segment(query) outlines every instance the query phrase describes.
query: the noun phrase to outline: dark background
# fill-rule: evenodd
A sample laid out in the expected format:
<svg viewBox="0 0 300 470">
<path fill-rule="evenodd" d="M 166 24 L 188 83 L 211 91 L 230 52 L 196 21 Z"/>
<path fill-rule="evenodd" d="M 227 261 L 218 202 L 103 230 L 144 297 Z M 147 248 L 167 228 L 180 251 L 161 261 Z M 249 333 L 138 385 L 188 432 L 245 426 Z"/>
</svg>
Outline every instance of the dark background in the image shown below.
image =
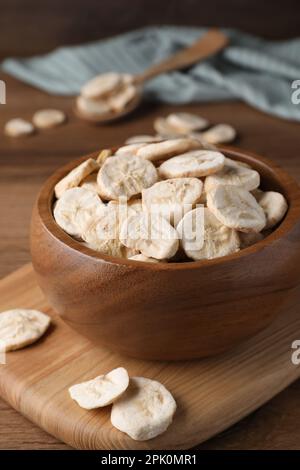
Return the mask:
<svg viewBox="0 0 300 470">
<path fill-rule="evenodd" d="M 0 58 L 10 55 L 29 55 L 47 51 L 59 45 L 66 44 L 73 44 L 105 37 L 147 25 L 160 24 L 170 24 L 202 26 L 215 26 L 234 27 L 269 38 L 285 38 L 300 36 L 300 0 L 157 0 L 0 0 Z"/>
</svg>

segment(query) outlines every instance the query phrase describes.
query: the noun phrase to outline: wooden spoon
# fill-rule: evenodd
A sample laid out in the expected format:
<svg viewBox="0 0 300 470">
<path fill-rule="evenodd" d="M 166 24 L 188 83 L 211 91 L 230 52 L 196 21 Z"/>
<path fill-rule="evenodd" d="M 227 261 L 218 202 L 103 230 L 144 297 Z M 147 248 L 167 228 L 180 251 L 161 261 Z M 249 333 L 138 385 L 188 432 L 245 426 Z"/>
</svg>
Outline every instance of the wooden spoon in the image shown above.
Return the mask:
<svg viewBox="0 0 300 470">
<path fill-rule="evenodd" d="M 143 85 L 146 81 L 164 73 L 185 68 L 205 59 L 223 49 L 228 44 L 228 40 L 227 36 L 217 29 L 211 29 L 190 46 L 182 50 L 159 63 L 152 66 L 141 74 L 135 76 L 133 81 L 137 88 L 137 94 L 121 112 L 111 112 L 103 114 L 100 116 L 90 117 L 82 116 L 78 110 L 75 110 L 76 114 L 88 121 L 95 123 L 108 123 L 118 119 L 122 118 L 135 110 L 139 105 L 142 99 L 143 91 Z"/>
</svg>

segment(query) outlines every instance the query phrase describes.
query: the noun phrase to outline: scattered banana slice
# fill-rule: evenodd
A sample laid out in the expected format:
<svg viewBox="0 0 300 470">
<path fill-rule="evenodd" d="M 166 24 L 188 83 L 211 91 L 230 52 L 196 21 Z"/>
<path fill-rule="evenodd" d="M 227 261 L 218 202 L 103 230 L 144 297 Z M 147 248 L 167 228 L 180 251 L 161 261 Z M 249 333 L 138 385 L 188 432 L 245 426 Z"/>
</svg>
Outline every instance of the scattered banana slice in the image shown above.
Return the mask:
<svg viewBox="0 0 300 470">
<path fill-rule="evenodd" d="M 95 171 L 99 170 L 99 165 L 94 159 L 90 158 L 83 162 L 69 173 L 61 180 L 56 184 L 54 190 L 55 196 L 59 199 L 66 190 L 79 186 L 82 181 L 89 175 Z"/>
<path fill-rule="evenodd" d="M 112 403 L 120 397 L 126 390 L 129 384 L 129 377 L 125 368 L 119 367 L 104 375 L 101 375 L 93 379 L 73 386 L 69 388 L 69 393 L 72 399 L 76 401 L 80 407 L 89 410 L 106 406 Z"/>
<path fill-rule="evenodd" d="M 100 195 L 100 191 L 97 182 L 97 174 L 95 173 L 93 173 L 88 176 L 81 182 L 80 187 L 91 191 L 96 193 L 96 194 Z"/>
<path fill-rule="evenodd" d="M 54 109 L 43 109 L 45 110 L 40 110 L 36 112 L 33 116 L 33 121 L 34 125 L 38 128 L 44 129 L 56 127 L 63 124 L 66 120 L 66 116 L 64 112 L 60 110 Z"/>
<path fill-rule="evenodd" d="M 111 112 L 110 106 L 108 102 L 103 100 L 99 100 L 95 101 L 91 99 L 86 98 L 83 96 L 79 96 L 76 100 L 76 106 L 78 114 L 84 119 L 93 119 L 98 117 L 102 117 L 103 115 Z"/>
<path fill-rule="evenodd" d="M 19 137 L 31 135 L 34 131 L 35 130 L 33 125 L 29 122 L 23 119 L 19 118 L 16 118 L 9 121 L 5 124 L 4 131 L 5 134 L 10 137 Z"/>
<path fill-rule="evenodd" d="M 241 248 L 246 248 L 264 239 L 264 235 L 262 233 L 258 233 L 252 232 L 246 233 L 240 232 L 239 235 L 240 242 Z"/>
<path fill-rule="evenodd" d="M 157 171 L 153 164 L 149 161 L 144 160 L 128 154 L 107 159 L 99 171 L 97 179 L 98 185 L 100 189 L 100 193 L 103 198 L 109 200 L 116 200 L 121 197 L 129 199 L 133 196 L 142 192 L 143 189 L 152 185 L 157 181 L 158 177 Z"/>
<path fill-rule="evenodd" d="M 266 218 L 263 210 L 249 191 L 239 187 L 228 185 L 218 185 L 207 194 L 207 205 L 210 210 L 217 218 L 224 225 L 242 232 L 259 232 L 266 226 Z"/>
<path fill-rule="evenodd" d="M 260 176 L 257 171 L 247 167 L 239 162 L 237 162 L 228 158 L 225 158 L 225 164 L 221 171 L 207 177 L 205 181 L 205 191 L 208 192 L 213 188 L 218 185 L 231 185 L 243 188 L 249 191 L 256 189 L 260 183 Z"/>
<path fill-rule="evenodd" d="M 200 148 L 201 144 L 196 139 L 186 138 L 181 138 L 179 139 L 172 139 L 156 143 L 147 144 L 143 146 L 137 150 L 136 155 L 147 160 L 155 161 L 167 158 L 195 149 Z"/>
<path fill-rule="evenodd" d="M 137 135 L 129 138 L 124 143 L 130 145 L 128 144 L 147 143 L 158 142 L 162 139 L 160 137 L 149 135 Z"/>
<path fill-rule="evenodd" d="M 169 224 L 167 220 L 162 217 L 158 214 L 153 214 L 146 212 L 141 212 L 126 219 L 121 228 L 120 234 L 120 238 L 122 242 L 126 247 L 137 250 L 147 257 L 158 259 L 168 259 L 173 257 L 177 251 L 179 246 L 178 235 L 175 229 Z"/>
<path fill-rule="evenodd" d="M 50 324 L 50 317 L 41 312 L 35 310 L 21 309 L 13 309 L 0 313 L 0 340 L 2 345 L 3 343 L 6 351 L 17 350 L 35 342 L 45 333 Z"/>
<path fill-rule="evenodd" d="M 137 94 L 137 89 L 136 87 L 132 85 L 128 85 L 115 94 L 108 98 L 108 103 L 111 110 L 116 111 L 116 112 L 121 111 L 126 108 L 130 101 L 134 100 L 133 99 Z"/>
<path fill-rule="evenodd" d="M 103 213 L 105 207 L 98 195 L 94 192 L 81 187 L 74 188 L 71 188 L 64 192 L 60 199 L 58 199 L 54 208 L 54 217 L 58 225 L 67 233 L 77 238 L 81 238 L 86 227 L 93 219 Z"/>
<path fill-rule="evenodd" d="M 151 439 L 165 432 L 172 422 L 176 409 L 176 403 L 170 392 L 161 384 L 156 381 L 140 377 L 133 377 L 127 390 L 117 402 L 113 404 L 111 415 L 111 419 L 112 425 L 121 431 L 127 434 L 133 439 L 139 441 L 143 441 Z"/>
<path fill-rule="evenodd" d="M 84 85 L 81 90 L 81 95 L 88 99 L 98 99 L 106 96 L 110 94 L 120 87 L 122 83 L 122 75 L 114 72 L 104 73 L 93 78 Z"/>
<path fill-rule="evenodd" d="M 158 134 L 160 138 L 166 139 L 170 139 L 174 138 L 181 137 L 186 134 L 184 133 L 186 132 L 182 132 L 173 126 L 169 123 L 168 123 L 166 119 L 161 117 L 159 117 L 155 119 L 154 124 L 154 128 L 155 130 Z"/>
<path fill-rule="evenodd" d="M 208 142 L 209 143 L 214 144 L 229 143 L 235 140 L 237 134 L 235 129 L 231 126 L 226 124 L 219 124 L 202 133 L 202 138 Z"/>
<path fill-rule="evenodd" d="M 174 178 L 158 182 L 151 187 L 142 192 L 142 197 L 143 207 L 147 210 L 154 213 L 160 214 L 172 223 L 176 224 L 183 216 L 187 212 L 192 209 L 192 206 L 200 200 L 203 184 L 198 178 Z"/>
<path fill-rule="evenodd" d="M 219 171 L 224 167 L 225 158 L 223 153 L 205 150 L 194 150 L 172 158 L 167 160 L 160 165 L 159 170 L 159 175 L 163 178 L 193 177 L 200 177 L 209 175 Z"/>
<path fill-rule="evenodd" d="M 277 192 L 271 191 L 267 191 L 258 196 L 258 202 L 264 211 L 266 216 L 266 224 L 265 228 L 268 229 L 273 227 L 279 223 L 283 218 L 288 209 L 288 205 L 286 200 L 283 195 Z"/>
<path fill-rule="evenodd" d="M 177 230 L 181 239 L 182 246 L 187 256 L 193 260 L 210 259 L 221 257 L 237 252 L 240 246 L 239 237 L 236 231 L 223 225 L 212 213 L 208 208 L 196 208 L 186 214 L 177 226 Z"/>
<path fill-rule="evenodd" d="M 126 258 L 137 253 L 132 251 L 128 256 L 128 251 L 121 242 L 119 236 L 121 222 L 120 220 L 118 211 L 104 206 L 105 208 L 98 217 L 94 217 L 90 224 L 85 229 L 82 233 L 82 238 L 88 245 L 92 249 L 100 252 L 104 254 L 116 257 Z"/>
<path fill-rule="evenodd" d="M 148 257 L 142 254 L 138 254 L 130 257 L 128 258 L 135 261 L 143 262 L 158 263 L 159 263 L 159 259 L 158 261 L 157 259 Z"/>
<path fill-rule="evenodd" d="M 189 113 L 183 112 L 178 113 L 173 113 L 167 116 L 166 122 L 177 129 L 181 132 L 187 134 L 194 131 L 198 131 L 204 129 L 209 125 L 208 121 L 202 117 Z"/>
</svg>

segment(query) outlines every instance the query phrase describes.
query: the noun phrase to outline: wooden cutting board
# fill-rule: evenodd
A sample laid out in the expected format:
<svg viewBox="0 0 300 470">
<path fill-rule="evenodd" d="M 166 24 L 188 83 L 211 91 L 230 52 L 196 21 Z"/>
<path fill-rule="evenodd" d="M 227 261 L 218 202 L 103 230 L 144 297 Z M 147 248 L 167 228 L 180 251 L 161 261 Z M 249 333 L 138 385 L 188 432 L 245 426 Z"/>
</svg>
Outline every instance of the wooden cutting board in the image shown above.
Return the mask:
<svg viewBox="0 0 300 470">
<path fill-rule="evenodd" d="M 32 266 L 28 264 L 0 282 L 0 311 L 17 307 L 40 309 L 53 317 L 53 325 L 48 333 L 38 343 L 22 350 L 7 354 L 7 363 L 0 366 L 0 395 L 13 407 L 29 419 L 59 439 L 78 449 L 186 449 L 197 445 L 230 426 L 266 402 L 300 376 L 300 368 L 291 363 L 291 343 L 296 339 L 300 339 L 299 291 L 295 293 L 285 314 L 266 330 L 226 355 L 199 361 L 169 363 L 140 361 L 117 355 L 107 350 L 96 347 L 66 326 L 49 307 L 35 280 Z M 84 410 L 68 397 L 68 389 L 72 384 L 87 380 L 118 366 L 125 366 L 131 375 L 139 375 L 155 379 L 166 385 L 176 398 L 178 409 L 172 424 L 164 434 L 148 442 L 137 442 L 113 428 L 110 422 L 110 407 L 91 411 Z M 124 334 L 129 334 L 134 325 L 127 325 Z"/>
</svg>

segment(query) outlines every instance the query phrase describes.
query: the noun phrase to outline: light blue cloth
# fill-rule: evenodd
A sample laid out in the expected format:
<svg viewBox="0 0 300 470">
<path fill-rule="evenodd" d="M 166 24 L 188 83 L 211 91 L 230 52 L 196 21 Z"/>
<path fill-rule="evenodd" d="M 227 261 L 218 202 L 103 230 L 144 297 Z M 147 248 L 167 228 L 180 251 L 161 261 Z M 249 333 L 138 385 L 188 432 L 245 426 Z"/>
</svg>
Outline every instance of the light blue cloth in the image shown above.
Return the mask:
<svg viewBox="0 0 300 470">
<path fill-rule="evenodd" d="M 300 120 L 300 105 L 293 104 L 291 98 L 293 91 L 291 85 L 294 80 L 300 79 L 300 39 L 284 41 L 267 41 L 233 30 L 224 30 L 230 38 L 230 45 L 220 54 L 192 67 L 188 71 L 165 74 L 148 82 L 145 91 L 145 98 L 171 103 L 182 103 L 236 99 L 240 99 L 261 110 L 283 118 Z M 60 48 L 47 55 L 23 59 L 8 58 L 2 64 L 2 70 L 49 93 L 64 95 L 73 95 L 78 93 L 83 83 L 97 74 L 110 71 L 138 73 L 199 38 L 207 29 L 199 28 L 164 26 L 166 27 L 150 27 L 134 31 L 112 38 L 78 46 Z"/>
</svg>

